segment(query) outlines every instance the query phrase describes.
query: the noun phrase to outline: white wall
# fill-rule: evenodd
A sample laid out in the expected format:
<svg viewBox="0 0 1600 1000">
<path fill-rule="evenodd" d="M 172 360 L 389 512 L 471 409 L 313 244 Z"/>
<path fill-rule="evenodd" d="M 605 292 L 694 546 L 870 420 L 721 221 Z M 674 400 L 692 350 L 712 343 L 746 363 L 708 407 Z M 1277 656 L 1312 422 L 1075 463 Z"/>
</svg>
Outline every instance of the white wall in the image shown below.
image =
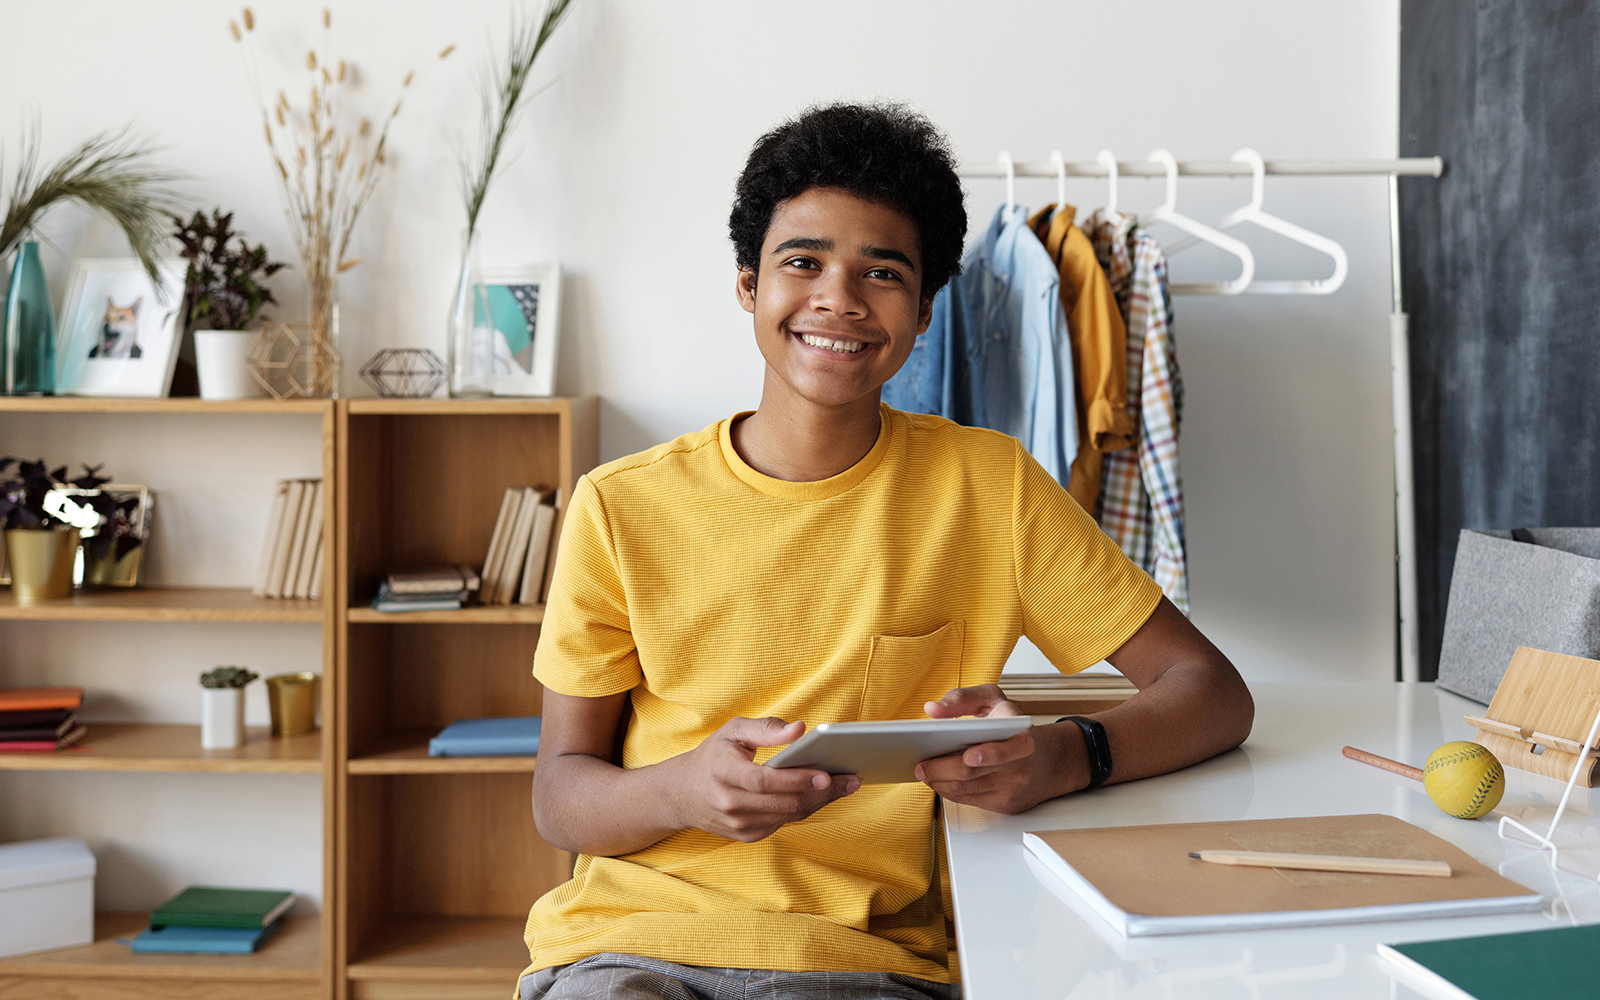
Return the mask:
<svg viewBox="0 0 1600 1000">
<path fill-rule="evenodd" d="M 1247 144 L 1272 157 L 1391 157 L 1396 151 L 1398 53 L 1397 0 L 1050 2 L 959 3 L 948 0 L 818 0 L 810 4 L 581 0 L 535 76 L 549 82 L 517 136 L 518 153 L 487 205 L 483 253 L 488 264 L 559 258 L 567 275 L 559 391 L 602 395 L 602 458 L 643 448 L 757 404 L 762 364 L 735 298 L 725 224 L 733 180 L 756 135 L 807 103 L 842 98 L 905 98 L 945 128 L 962 158 L 988 162 L 1003 147 L 1021 159 L 1089 159 L 1104 146 L 1128 160 L 1165 145 L 1182 158 L 1224 158 Z M 1182 439 L 1195 620 L 1251 678 L 1389 679 L 1393 670 L 1392 525 L 1386 316 L 1389 298 L 1385 183 L 1378 179 L 1280 179 L 1269 182 L 1267 208 L 1343 241 L 1352 258 L 1349 284 L 1328 299 L 1179 299 L 1175 334 L 1189 397 Z M 39 113 L 51 154 L 101 127 L 133 120 L 167 148 L 163 158 L 193 175 L 184 190 L 197 204 L 234 209 L 238 226 L 292 260 L 250 89 L 218 4 L 85 0 L 72 4 L 29 4 L 8 12 L 9 56 L 0 62 L 0 131 L 10 152 L 26 114 Z M 398 4 L 348 0 L 334 8 L 334 50 L 366 70 L 370 111 L 382 111 L 407 68 L 426 66 L 393 135 L 393 172 L 364 218 L 356 249 L 365 259 L 341 284 L 347 356 L 353 370 L 381 346 L 444 347 L 443 329 L 462 225 L 452 151 L 477 120 L 472 76 L 490 38 L 502 38 L 506 0 Z M 286 0 L 257 7 L 264 82 L 303 83 L 302 56 L 321 4 Z M 120 239 L 102 222 L 69 210 L 50 218 L 46 259 L 59 296 L 73 256 L 119 251 Z M 1211 219 L 1248 198 L 1244 181 L 1185 180 L 1180 207 Z M 1269 236 L 1250 234 L 1264 277 L 1295 277 L 1320 264 Z M 997 181 L 969 183 L 972 229 L 981 231 L 1001 196 Z M 1223 264 L 1197 250 L 1174 261 L 1179 280 L 1222 274 Z M 1127 181 L 1123 207 L 1154 206 L 1159 184 Z M 1069 193 L 1086 212 L 1104 199 L 1102 185 L 1075 181 Z M 1021 182 L 1020 198 L 1033 206 L 1053 197 L 1052 181 Z M 275 284 L 291 313 L 305 301 L 287 272 Z M 453 41 L 461 51 L 441 65 L 432 54 Z"/>
</svg>

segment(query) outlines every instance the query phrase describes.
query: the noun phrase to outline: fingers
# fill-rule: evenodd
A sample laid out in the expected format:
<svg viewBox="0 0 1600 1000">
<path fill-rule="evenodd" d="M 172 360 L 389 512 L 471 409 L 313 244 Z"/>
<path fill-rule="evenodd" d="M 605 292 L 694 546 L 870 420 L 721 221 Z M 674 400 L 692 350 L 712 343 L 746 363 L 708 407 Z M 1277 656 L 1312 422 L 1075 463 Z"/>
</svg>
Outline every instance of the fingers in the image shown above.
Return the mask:
<svg viewBox="0 0 1600 1000">
<path fill-rule="evenodd" d="M 963 716 L 1017 716 L 1023 714 L 1017 706 L 1006 699 L 998 684 L 986 684 L 970 687 L 953 689 L 937 701 L 926 702 L 924 708 L 926 715 L 935 718 L 951 718 Z"/>
<path fill-rule="evenodd" d="M 802 721 L 786 722 L 781 719 L 771 717 L 756 719 L 737 717 L 732 719 L 721 728 L 718 734 L 726 739 L 751 749 L 763 747 L 786 745 L 795 741 L 805 732 L 805 725 Z"/>
</svg>

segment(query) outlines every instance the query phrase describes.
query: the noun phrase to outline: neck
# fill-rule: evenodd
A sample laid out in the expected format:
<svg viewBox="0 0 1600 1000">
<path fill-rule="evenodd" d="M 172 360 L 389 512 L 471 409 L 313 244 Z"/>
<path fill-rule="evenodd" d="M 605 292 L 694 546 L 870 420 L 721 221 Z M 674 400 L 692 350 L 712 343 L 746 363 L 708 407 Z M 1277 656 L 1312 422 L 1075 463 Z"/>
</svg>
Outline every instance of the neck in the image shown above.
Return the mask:
<svg viewBox="0 0 1600 1000">
<path fill-rule="evenodd" d="M 843 473 L 865 457 L 877 441 L 881 427 L 878 393 L 838 407 L 820 406 L 764 390 L 762 402 L 756 412 L 732 426 L 732 441 L 738 454 L 751 468 L 768 477 L 793 482 L 815 482 Z"/>
</svg>

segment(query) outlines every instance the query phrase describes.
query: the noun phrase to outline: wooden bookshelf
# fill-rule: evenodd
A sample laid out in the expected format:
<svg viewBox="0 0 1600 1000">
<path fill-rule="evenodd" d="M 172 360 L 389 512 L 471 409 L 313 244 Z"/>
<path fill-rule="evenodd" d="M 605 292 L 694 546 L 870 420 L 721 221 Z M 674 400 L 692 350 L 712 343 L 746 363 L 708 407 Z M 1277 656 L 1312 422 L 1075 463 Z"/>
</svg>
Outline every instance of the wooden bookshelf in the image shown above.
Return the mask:
<svg viewBox="0 0 1600 1000">
<path fill-rule="evenodd" d="M 408 566 L 483 563 L 505 488 L 546 484 L 570 498 L 578 477 L 598 462 L 597 399 L 356 400 L 339 404 L 337 448 L 340 539 L 337 590 L 340 662 L 338 745 L 340 784 L 337 857 L 340 1000 L 396 1000 L 438 996 L 503 998 L 528 960 L 521 933 L 529 906 L 537 897 L 570 877 L 572 857 L 539 839 L 529 807 L 534 757 L 429 758 L 426 742 L 444 726 L 459 718 L 540 714 L 543 693 L 530 673 L 544 607 L 512 605 L 429 612 L 379 613 L 366 606 L 387 571 Z"/>
<path fill-rule="evenodd" d="M 258 598 L 247 588 L 143 587 L 131 589 L 82 590 L 67 599 L 24 605 L 17 604 L 9 588 L 0 589 L 0 619 L 48 621 L 237 622 L 320 622 L 325 614 L 322 601 L 270 599 Z"/>
<path fill-rule="evenodd" d="M 269 773 L 319 773 L 321 769 L 321 731 L 285 738 L 272 738 L 266 727 L 248 727 L 245 744 L 233 749 L 201 749 L 200 726 L 153 724 L 100 723 L 89 721 L 87 735 L 78 746 L 54 752 L 0 752 L 0 770 L 20 770 Z"/>
<path fill-rule="evenodd" d="M 75 1000 L 166 1000 L 189 997 L 216 1000 L 309 1000 L 325 996 L 320 955 L 323 922 L 319 916 L 287 916 L 278 932 L 254 955 L 135 955 L 125 943 L 149 925 L 147 913 L 101 913 L 96 915 L 93 944 L 0 959 L 0 998 L 69 998 Z"/>
<path fill-rule="evenodd" d="M 93 945 L 0 961 L 0 998 L 179 1000 L 397 1000 L 505 998 L 528 961 L 521 928 L 535 898 L 569 878 L 573 857 L 539 839 L 529 806 L 533 757 L 428 758 L 427 740 L 456 718 L 539 714 L 543 695 L 530 670 L 545 608 L 517 605 L 384 615 L 366 606 L 386 570 L 437 563 L 482 564 L 505 487 L 549 484 L 570 498 L 575 483 L 598 459 L 597 399 L 235 401 L 0 397 L 0 431 L 8 414 L 69 415 L 84 421 L 151 415 L 285 414 L 319 418 L 325 487 L 324 600 L 263 600 L 237 588 L 176 587 L 82 593 L 63 601 L 21 608 L 0 588 L 0 638 L 10 621 L 315 623 L 323 629 L 323 730 L 279 741 L 254 728 L 238 750 L 203 751 L 196 726 L 90 722 L 85 749 L 47 754 L 0 754 L 0 770 L 320 774 L 323 788 L 323 916 L 291 919 L 277 937 L 254 956 L 135 956 L 120 942 L 145 926 L 141 914 L 101 914 Z M 39 427 L 36 417 L 18 417 L 20 429 Z M 159 483 L 163 491 L 182 490 L 183 483 Z M 16 656 L 0 650 L 0 670 Z"/>
<path fill-rule="evenodd" d="M 336 983 L 334 839 L 336 757 L 333 722 L 312 734 L 273 740 L 263 727 L 250 728 L 243 746 L 227 750 L 201 750 L 199 726 L 89 721 L 82 747 L 50 753 L 0 753 L 0 771 L 81 771 L 308 775 L 321 780 L 323 917 L 288 917 L 277 935 L 253 956 L 133 955 L 124 941 L 146 926 L 144 914 L 101 914 L 91 945 L 0 960 L 0 999 L 133 1000 L 332 1000 Z M 324 551 L 323 601 L 266 600 L 238 587 L 154 587 L 82 591 L 64 600 L 19 607 L 8 588 L 0 588 L 0 684 L 9 668 L 27 659 L 11 623 L 39 622 L 300 624 L 320 626 L 321 662 L 305 665 L 322 673 L 322 717 L 334 721 L 337 625 L 333 567 L 337 555 L 336 496 L 326 489 Z M 154 431 L 179 423 L 229 415 L 254 415 L 243 423 L 226 419 L 203 425 L 223 435 L 260 421 L 290 420 L 293 435 L 314 434 L 324 483 L 335 483 L 335 401 L 325 400 L 280 401 L 0 396 L 0 430 L 11 452 L 32 453 L 30 440 L 92 439 L 100 427 L 147 424 Z M 179 458 L 164 465 L 168 478 L 147 485 L 163 494 L 179 495 L 213 472 L 200 457 L 187 465 Z M 222 838 L 215 849 L 224 858 L 229 844 Z M 184 672 L 186 688 L 196 692 L 190 672 Z M 306 470 L 286 467 L 278 475 L 289 476 Z M 0 814 L 11 807 L 0 799 Z"/>
</svg>

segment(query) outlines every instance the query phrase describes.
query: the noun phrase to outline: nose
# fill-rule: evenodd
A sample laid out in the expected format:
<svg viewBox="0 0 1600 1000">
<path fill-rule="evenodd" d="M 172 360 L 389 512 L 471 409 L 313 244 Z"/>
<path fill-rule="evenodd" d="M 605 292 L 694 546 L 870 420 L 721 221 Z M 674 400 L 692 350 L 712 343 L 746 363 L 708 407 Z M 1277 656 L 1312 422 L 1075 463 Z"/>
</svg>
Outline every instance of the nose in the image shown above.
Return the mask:
<svg viewBox="0 0 1600 1000">
<path fill-rule="evenodd" d="M 859 292 L 856 278 L 843 268 L 828 268 L 813 289 L 809 304 L 815 310 L 842 317 L 864 318 L 868 311 L 866 302 Z"/>
</svg>

